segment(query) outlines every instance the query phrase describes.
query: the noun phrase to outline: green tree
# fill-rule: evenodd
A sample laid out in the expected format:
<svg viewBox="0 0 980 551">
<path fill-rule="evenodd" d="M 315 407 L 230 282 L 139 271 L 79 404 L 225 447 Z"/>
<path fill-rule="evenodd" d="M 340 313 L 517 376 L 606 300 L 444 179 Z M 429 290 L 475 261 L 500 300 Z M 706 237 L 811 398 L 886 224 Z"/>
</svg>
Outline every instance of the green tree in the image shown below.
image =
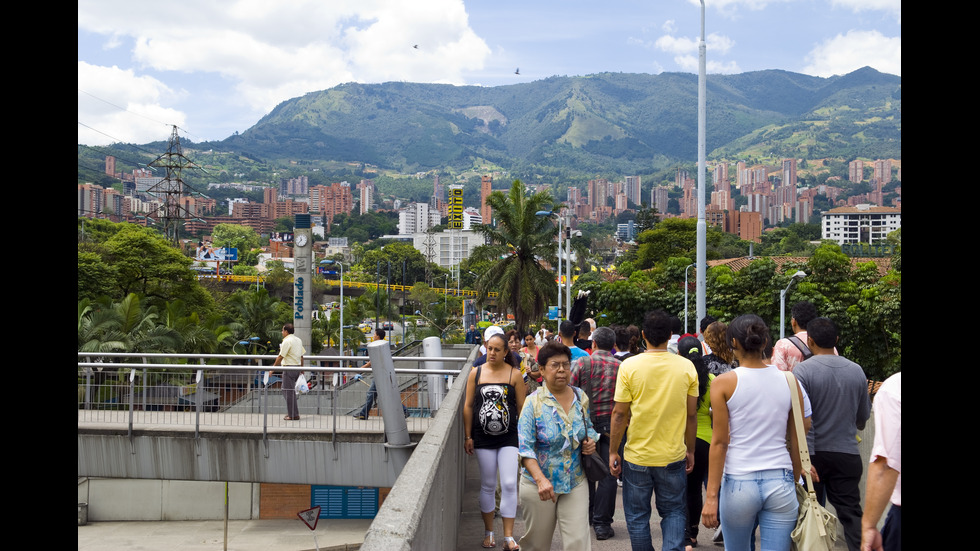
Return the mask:
<svg viewBox="0 0 980 551">
<path fill-rule="evenodd" d="M 494 190 L 487 199 L 498 225 L 481 224 L 477 228 L 487 239 L 489 245 L 481 250 L 477 261 L 499 258 L 475 283 L 482 304 L 490 291 L 498 291 L 498 305 L 514 315 L 516 328 L 525 331 L 530 322 L 543 316 L 548 305 L 556 301 L 558 289 L 553 273 L 540 264 L 541 259 L 555 266 L 557 261 L 556 228 L 551 217 L 537 216 L 537 212 L 543 210 L 556 213 L 561 205 L 554 205 L 550 210 L 545 207 L 553 204 L 553 197 L 546 191 L 529 194 L 521 180 L 514 180 L 508 195 Z"/>
<path fill-rule="evenodd" d="M 254 266 L 257 260 L 257 255 L 251 252 L 260 248 L 259 234 L 251 227 L 237 224 L 223 223 L 216 225 L 212 231 L 212 240 L 214 247 L 235 248 L 238 252 L 239 264 Z"/>
</svg>

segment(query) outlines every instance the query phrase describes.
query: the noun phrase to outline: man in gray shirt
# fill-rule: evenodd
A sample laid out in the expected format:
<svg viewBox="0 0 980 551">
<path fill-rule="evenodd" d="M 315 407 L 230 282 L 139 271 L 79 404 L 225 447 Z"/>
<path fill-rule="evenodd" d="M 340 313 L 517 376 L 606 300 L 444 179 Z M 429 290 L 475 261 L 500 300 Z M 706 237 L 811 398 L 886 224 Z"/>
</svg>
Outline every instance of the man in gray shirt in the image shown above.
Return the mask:
<svg viewBox="0 0 980 551">
<path fill-rule="evenodd" d="M 858 551 L 860 545 L 862 512 L 859 485 L 864 466 L 860 456 L 856 437 L 857 431 L 863 430 L 870 415 L 870 403 L 867 380 L 861 366 L 833 353 L 838 339 L 838 329 L 832 320 L 822 317 L 811 320 L 807 326 L 807 344 L 814 355 L 795 366 L 793 372 L 809 397 L 812 407 L 812 427 L 806 438 L 812 464 L 819 477 L 814 489 L 821 504 L 829 497 L 844 528 L 845 540 L 850 551 Z"/>
</svg>

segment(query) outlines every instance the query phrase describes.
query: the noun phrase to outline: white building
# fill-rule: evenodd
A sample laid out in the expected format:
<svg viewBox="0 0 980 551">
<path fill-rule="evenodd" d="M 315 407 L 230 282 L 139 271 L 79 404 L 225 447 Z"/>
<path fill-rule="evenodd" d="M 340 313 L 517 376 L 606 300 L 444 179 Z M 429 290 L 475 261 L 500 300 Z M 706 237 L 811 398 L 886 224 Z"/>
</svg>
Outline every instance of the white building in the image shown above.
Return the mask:
<svg viewBox="0 0 980 551">
<path fill-rule="evenodd" d="M 874 206 L 867 204 L 860 204 L 855 206 L 841 207 L 829 210 L 822 215 L 822 239 L 829 239 L 841 244 L 864 243 L 875 244 L 884 242 L 888 233 L 901 227 L 901 211 L 895 208 Z"/>
<path fill-rule="evenodd" d="M 467 230 L 444 230 L 443 232 L 433 233 L 414 233 L 413 238 L 413 246 L 431 261 L 437 263 L 440 267 L 449 268 L 458 264 L 464 259 L 469 258 L 475 248 L 485 244 L 485 237 L 475 232 Z"/>
<path fill-rule="evenodd" d="M 431 227 L 439 225 L 440 221 L 440 212 L 430 209 L 428 203 L 413 203 L 409 206 L 399 210 L 399 218 L 398 229 L 400 235 L 408 235 L 420 232 L 424 232 Z"/>
<path fill-rule="evenodd" d="M 472 230 L 474 225 L 482 224 L 483 222 L 480 211 L 473 207 L 467 207 L 463 212 L 463 230 Z"/>
</svg>

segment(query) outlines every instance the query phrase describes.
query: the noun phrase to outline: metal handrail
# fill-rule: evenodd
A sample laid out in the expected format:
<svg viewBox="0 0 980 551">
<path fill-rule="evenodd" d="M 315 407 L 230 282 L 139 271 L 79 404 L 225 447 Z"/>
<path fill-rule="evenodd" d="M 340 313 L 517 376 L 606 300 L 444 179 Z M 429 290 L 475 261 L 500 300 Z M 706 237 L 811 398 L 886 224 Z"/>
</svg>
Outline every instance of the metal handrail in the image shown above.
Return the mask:
<svg viewBox="0 0 980 551">
<path fill-rule="evenodd" d="M 135 404 L 137 375 L 145 381 L 151 371 L 163 370 L 188 372 L 193 370 L 194 385 L 199 385 L 204 379 L 204 372 L 255 372 L 256 376 L 261 372 L 281 371 L 282 367 L 270 365 L 277 355 L 144 353 L 121 352 L 78 352 L 78 359 L 96 359 L 100 361 L 78 361 L 78 368 L 84 369 L 85 401 L 84 410 L 92 410 L 89 398 L 91 381 L 96 369 L 113 370 L 120 375 L 128 375 L 129 398 L 128 403 L 128 432 L 131 442 L 133 438 L 134 415 L 137 406 L 141 406 L 141 411 L 147 411 L 147 393 L 143 393 L 142 404 Z M 372 369 L 360 367 L 326 367 L 309 365 L 301 367 L 304 372 L 323 373 L 321 381 L 329 381 L 328 373 L 372 374 Z M 394 373 L 405 375 L 438 375 L 458 376 L 464 365 L 455 369 L 396 368 Z M 465 365 L 466 357 L 392 356 L 394 362 L 450 362 Z M 268 384 L 257 384 L 255 389 L 259 391 L 263 440 L 267 440 L 268 418 Z M 313 362 L 365 361 L 365 356 L 305 356 L 304 359 Z M 201 415 L 205 404 L 199 392 L 192 407 L 194 411 L 195 439 L 200 437 Z M 269 361 L 267 365 L 206 364 L 207 360 L 260 360 Z M 333 386 L 331 402 L 337 408 L 339 388 Z M 173 359 L 191 361 L 196 360 L 201 363 L 165 363 L 161 361 Z M 107 362 L 112 358 L 143 360 L 141 362 Z M 333 413 L 333 433 L 335 442 L 337 433 L 337 414 Z M 249 392 L 253 390 L 251 374 L 248 379 Z M 318 400 L 317 411 L 319 411 L 319 396 L 323 395 L 317 392 Z"/>
</svg>

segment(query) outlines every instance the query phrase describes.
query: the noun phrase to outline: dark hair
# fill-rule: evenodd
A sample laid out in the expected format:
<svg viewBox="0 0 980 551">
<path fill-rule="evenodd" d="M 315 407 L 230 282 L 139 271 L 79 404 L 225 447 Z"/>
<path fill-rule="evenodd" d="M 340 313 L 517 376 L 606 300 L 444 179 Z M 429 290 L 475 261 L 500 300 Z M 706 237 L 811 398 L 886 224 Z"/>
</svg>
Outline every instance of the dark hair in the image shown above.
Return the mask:
<svg viewBox="0 0 980 551">
<path fill-rule="evenodd" d="M 817 312 L 815 307 L 810 301 L 801 301 L 794 305 L 791 310 L 792 319 L 795 319 L 797 325 L 802 329 L 807 329 L 809 322 L 817 317 Z"/>
<path fill-rule="evenodd" d="M 647 312 L 643 322 L 642 332 L 645 339 L 654 345 L 659 345 L 667 342 L 670 338 L 672 334 L 672 319 L 661 310 Z"/>
<path fill-rule="evenodd" d="M 616 337 L 616 347 L 618 352 L 628 352 L 630 345 L 630 334 L 627 326 L 617 324 L 610 327 L 614 330 Z"/>
<path fill-rule="evenodd" d="M 295 329 L 293 324 L 291 323 L 287 323 L 283 326 L 283 330 L 290 334 L 294 334 Z"/>
<path fill-rule="evenodd" d="M 810 321 L 807 327 L 807 335 L 819 348 L 830 349 L 835 347 L 839 336 L 838 329 L 834 321 L 826 317 L 819 317 Z"/>
<path fill-rule="evenodd" d="M 670 316 L 671 327 L 671 331 L 672 335 L 675 334 L 680 334 L 683 328 L 683 324 L 681 320 L 678 316 Z"/>
<path fill-rule="evenodd" d="M 718 321 L 714 317 L 710 315 L 706 315 L 705 317 L 700 320 L 699 331 L 702 335 L 704 333 L 706 328 L 713 322 Z"/>
<path fill-rule="evenodd" d="M 537 361 L 540 366 L 545 366 L 552 357 L 560 355 L 565 355 L 571 362 L 571 352 L 568 346 L 565 345 L 559 341 L 550 341 L 541 347 L 538 353 Z"/>
<path fill-rule="evenodd" d="M 595 331 L 593 331 L 591 335 L 592 339 L 591 339 L 595 347 L 602 350 L 611 350 L 616 343 L 616 334 L 610 327 L 597 327 Z"/>
<path fill-rule="evenodd" d="M 677 348 L 679 355 L 689 360 L 694 364 L 698 378 L 698 408 L 702 403 L 707 390 L 708 378 L 708 371 L 703 361 L 703 349 L 700 341 L 695 337 L 683 337 L 678 341 Z"/>
<path fill-rule="evenodd" d="M 384 339 L 386 335 L 385 329 L 379 328 L 375 330 L 375 332 L 376 336 L 380 339 Z"/>
<path fill-rule="evenodd" d="M 727 339 L 737 341 L 743 352 L 749 355 L 762 355 L 766 347 L 770 342 L 769 330 L 762 318 L 754 314 L 745 314 L 738 317 L 728 326 L 727 333 Z"/>
<path fill-rule="evenodd" d="M 565 337 L 570 338 L 574 337 L 577 332 L 577 326 L 570 321 L 566 320 L 561 323 L 559 327 L 559 334 Z"/>
<path fill-rule="evenodd" d="M 516 329 L 512 329 L 505 333 L 506 340 L 509 342 L 512 337 L 516 337 L 517 341 L 522 341 L 523 337 L 521 331 Z"/>
<path fill-rule="evenodd" d="M 627 329 L 630 336 L 630 341 L 629 350 L 631 354 L 637 354 L 642 352 L 645 345 L 640 328 L 631 324 Z"/>
<path fill-rule="evenodd" d="M 513 367 L 518 368 L 519 365 L 514 358 L 514 354 L 510 350 L 508 340 L 503 333 L 495 333 L 485 341 L 484 346 L 486 346 L 491 341 L 495 339 L 500 339 L 502 343 L 502 347 L 504 352 L 503 362 Z"/>
</svg>

